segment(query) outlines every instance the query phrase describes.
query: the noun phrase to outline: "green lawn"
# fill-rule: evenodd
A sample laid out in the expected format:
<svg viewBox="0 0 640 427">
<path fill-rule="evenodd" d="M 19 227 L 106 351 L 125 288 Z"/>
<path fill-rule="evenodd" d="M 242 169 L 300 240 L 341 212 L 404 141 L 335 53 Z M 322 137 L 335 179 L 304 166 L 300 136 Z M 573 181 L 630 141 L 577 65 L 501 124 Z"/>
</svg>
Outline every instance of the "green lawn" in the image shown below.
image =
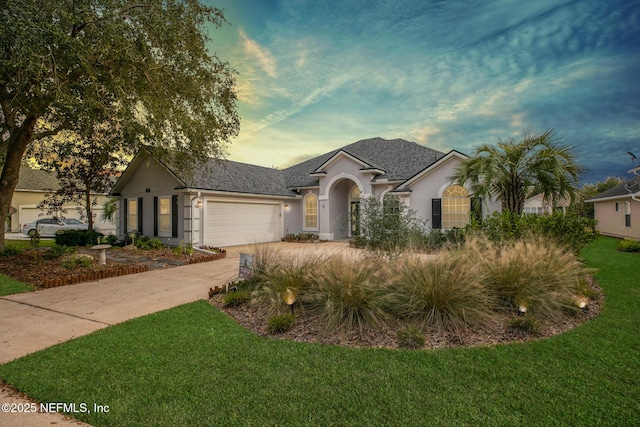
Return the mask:
<svg viewBox="0 0 640 427">
<path fill-rule="evenodd" d="M 607 297 L 602 315 L 584 325 L 565 334 L 537 342 L 468 349 L 424 351 L 343 348 L 265 339 L 250 334 L 204 301 L 189 304 L 121 324 L 0 366 L 0 377 L 41 402 L 68 402 L 109 405 L 109 413 L 76 414 L 78 418 L 97 426 L 262 425 L 406 425 L 611 426 L 640 425 L 640 254 L 616 252 L 614 239 L 600 238 L 582 253 L 589 266 L 600 268 L 597 278 Z"/>
<path fill-rule="evenodd" d="M 0 274 L 0 296 L 10 295 L 13 294 L 31 291 L 34 289 L 29 285 L 24 283 L 13 279 L 5 275 Z"/>
</svg>

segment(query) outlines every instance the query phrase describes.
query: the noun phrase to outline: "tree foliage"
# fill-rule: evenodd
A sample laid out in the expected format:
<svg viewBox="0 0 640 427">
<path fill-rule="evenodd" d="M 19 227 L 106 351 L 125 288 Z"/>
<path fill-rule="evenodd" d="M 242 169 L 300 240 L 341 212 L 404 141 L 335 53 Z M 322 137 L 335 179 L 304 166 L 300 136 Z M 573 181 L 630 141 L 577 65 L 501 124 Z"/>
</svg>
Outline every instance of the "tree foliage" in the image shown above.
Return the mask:
<svg viewBox="0 0 640 427">
<path fill-rule="evenodd" d="M 585 203 L 585 201 L 611 188 L 623 183 L 623 179 L 618 177 L 608 177 L 603 181 L 599 181 L 593 184 L 586 183 L 577 191 L 575 200 L 571 205 L 569 210 L 583 217 L 594 218 L 594 206 L 593 202 Z"/>
<path fill-rule="evenodd" d="M 21 161 L 28 147 L 63 130 L 70 130 L 82 135 L 91 135 L 94 124 L 109 124 L 123 146 L 135 147 L 143 144 L 153 147 L 159 157 L 173 152 L 175 160 L 185 164 L 194 158 L 223 155 L 228 139 L 237 134 L 239 126 L 233 72 L 228 64 L 220 60 L 208 50 L 208 29 L 225 23 L 223 12 L 194 0 L 150 0 L 143 2 L 128 0 L 60 0 L 4 0 L 0 14 L 0 164 L 0 215 L 7 216 Z"/>
<path fill-rule="evenodd" d="M 520 214 L 523 210 L 526 198 L 534 194 L 542 193 L 544 202 L 556 207 L 558 201 L 566 197 L 574 198 L 575 189 L 581 169 L 576 160 L 576 155 L 572 146 L 560 142 L 555 131 L 550 129 L 542 133 L 533 133 L 525 130 L 520 139 L 511 138 L 505 141 L 501 140 L 495 145 L 484 144 L 477 148 L 473 156 L 463 161 L 456 170 L 453 178 L 460 186 L 468 182 L 475 196 L 490 196 L 502 201 L 502 210 Z"/>
</svg>

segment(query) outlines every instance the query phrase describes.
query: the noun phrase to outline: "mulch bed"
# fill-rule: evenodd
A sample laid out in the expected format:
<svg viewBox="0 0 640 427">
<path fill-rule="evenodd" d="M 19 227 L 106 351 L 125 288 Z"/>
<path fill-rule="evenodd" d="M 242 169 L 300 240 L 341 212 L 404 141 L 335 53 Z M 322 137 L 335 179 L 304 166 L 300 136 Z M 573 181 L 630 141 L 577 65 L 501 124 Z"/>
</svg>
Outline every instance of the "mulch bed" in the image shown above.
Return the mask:
<svg viewBox="0 0 640 427">
<path fill-rule="evenodd" d="M 133 250 L 115 247 L 108 250 L 107 265 L 101 265 L 96 262 L 97 252 L 88 248 L 80 247 L 75 256 L 84 255 L 90 256 L 95 260 L 90 267 L 76 266 L 71 269 L 65 268 L 63 262 L 67 255 L 56 259 L 45 259 L 44 255 L 49 248 L 28 249 L 17 255 L 0 257 L 0 272 L 16 280 L 32 285 L 37 289 L 96 280 L 103 278 L 146 271 L 153 269 L 161 269 L 200 262 L 210 261 L 225 257 L 226 253 L 214 255 L 197 252 L 191 255 L 182 254 L 178 256 L 169 249 L 151 250 Z"/>
<path fill-rule="evenodd" d="M 223 308 L 223 295 L 219 294 L 210 298 L 210 303 L 222 311 L 248 330 L 260 336 L 303 342 L 359 348 L 399 348 L 396 333 L 404 325 L 390 324 L 378 330 L 365 331 L 361 334 L 356 331 L 345 331 L 329 334 L 324 333 L 320 319 L 300 310 L 295 311 L 295 320 L 290 331 L 278 334 L 269 334 L 267 327 L 267 318 L 249 304 L 245 304 L 235 308 Z M 483 327 L 456 332 L 447 332 L 430 329 L 424 330 L 425 342 L 424 349 L 435 349 L 482 346 L 516 342 L 523 342 L 550 337 L 570 330 L 591 319 L 600 313 L 604 300 L 602 290 L 592 278 L 590 286 L 598 296 L 589 302 L 588 310 L 580 310 L 573 314 L 565 314 L 560 320 L 553 322 L 541 322 L 539 332 L 534 334 L 510 327 L 510 322 L 515 315 L 507 313 L 499 313 L 495 323 Z"/>
</svg>

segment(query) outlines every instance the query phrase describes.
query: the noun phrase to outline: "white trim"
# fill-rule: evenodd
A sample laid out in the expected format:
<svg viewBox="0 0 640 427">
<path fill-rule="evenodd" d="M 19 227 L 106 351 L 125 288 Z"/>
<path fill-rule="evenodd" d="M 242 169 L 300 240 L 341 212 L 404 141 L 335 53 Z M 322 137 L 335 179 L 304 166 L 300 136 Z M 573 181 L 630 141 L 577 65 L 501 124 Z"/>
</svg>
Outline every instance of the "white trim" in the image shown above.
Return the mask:
<svg viewBox="0 0 640 427">
<path fill-rule="evenodd" d="M 632 198 L 633 194 L 634 193 L 629 193 L 629 194 L 613 196 L 603 198 L 591 199 L 586 200 L 583 202 L 590 202 L 594 203 L 608 201 L 619 200 L 623 200 L 627 198 Z"/>
<path fill-rule="evenodd" d="M 336 182 L 343 179 L 349 179 L 353 181 L 358 187 L 361 193 L 361 198 L 365 196 L 363 189 L 363 186 L 359 179 L 354 176 L 350 174 L 345 172 L 341 172 L 341 173 L 333 177 L 329 182 L 325 188 L 325 193 L 320 195 L 320 197 L 326 197 L 328 200 L 328 196 L 333 185 Z"/>
<path fill-rule="evenodd" d="M 342 157 L 346 157 L 359 164 L 364 167 L 370 167 L 368 168 L 374 167 L 346 152 L 342 150 L 339 151 L 326 161 L 313 171 L 311 174 L 322 172 L 326 168 L 337 161 Z"/>
<path fill-rule="evenodd" d="M 303 231 L 313 231 L 317 232 L 319 229 L 319 216 L 320 204 L 318 196 L 314 192 L 310 192 L 305 194 L 302 201 L 302 219 Z M 307 215 L 306 210 L 307 209 L 306 202 L 309 197 L 314 197 L 316 201 L 316 212 L 315 217 L 316 227 L 306 227 L 306 219 Z"/>
<path fill-rule="evenodd" d="M 282 200 L 291 200 L 300 199 L 303 197 L 300 195 L 287 196 L 283 195 L 267 195 L 251 193 L 245 193 L 225 191 L 211 190 L 192 188 L 182 188 L 177 190 L 178 192 L 195 193 L 201 193 L 202 197 L 213 196 L 221 196 L 241 198 L 273 199 Z"/>
<path fill-rule="evenodd" d="M 400 187 L 409 187 L 429 174 L 433 171 L 441 167 L 450 159 L 454 157 L 463 160 L 469 158 L 469 157 L 465 155 L 454 150 L 453 150 L 448 153 L 415 175 L 404 182 Z"/>
</svg>

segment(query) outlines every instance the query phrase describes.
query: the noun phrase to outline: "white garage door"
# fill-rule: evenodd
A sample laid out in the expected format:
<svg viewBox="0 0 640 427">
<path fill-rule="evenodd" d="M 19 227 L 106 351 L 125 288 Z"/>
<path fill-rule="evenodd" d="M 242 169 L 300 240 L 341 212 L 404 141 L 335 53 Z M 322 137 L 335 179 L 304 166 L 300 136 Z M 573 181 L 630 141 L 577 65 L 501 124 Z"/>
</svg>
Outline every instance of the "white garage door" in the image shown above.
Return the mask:
<svg viewBox="0 0 640 427">
<path fill-rule="evenodd" d="M 204 235 L 204 244 L 220 247 L 278 241 L 282 236 L 282 227 L 281 208 L 279 204 L 242 203 L 219 202 L 208 201 L 207 206 Z"/>
</svg>

